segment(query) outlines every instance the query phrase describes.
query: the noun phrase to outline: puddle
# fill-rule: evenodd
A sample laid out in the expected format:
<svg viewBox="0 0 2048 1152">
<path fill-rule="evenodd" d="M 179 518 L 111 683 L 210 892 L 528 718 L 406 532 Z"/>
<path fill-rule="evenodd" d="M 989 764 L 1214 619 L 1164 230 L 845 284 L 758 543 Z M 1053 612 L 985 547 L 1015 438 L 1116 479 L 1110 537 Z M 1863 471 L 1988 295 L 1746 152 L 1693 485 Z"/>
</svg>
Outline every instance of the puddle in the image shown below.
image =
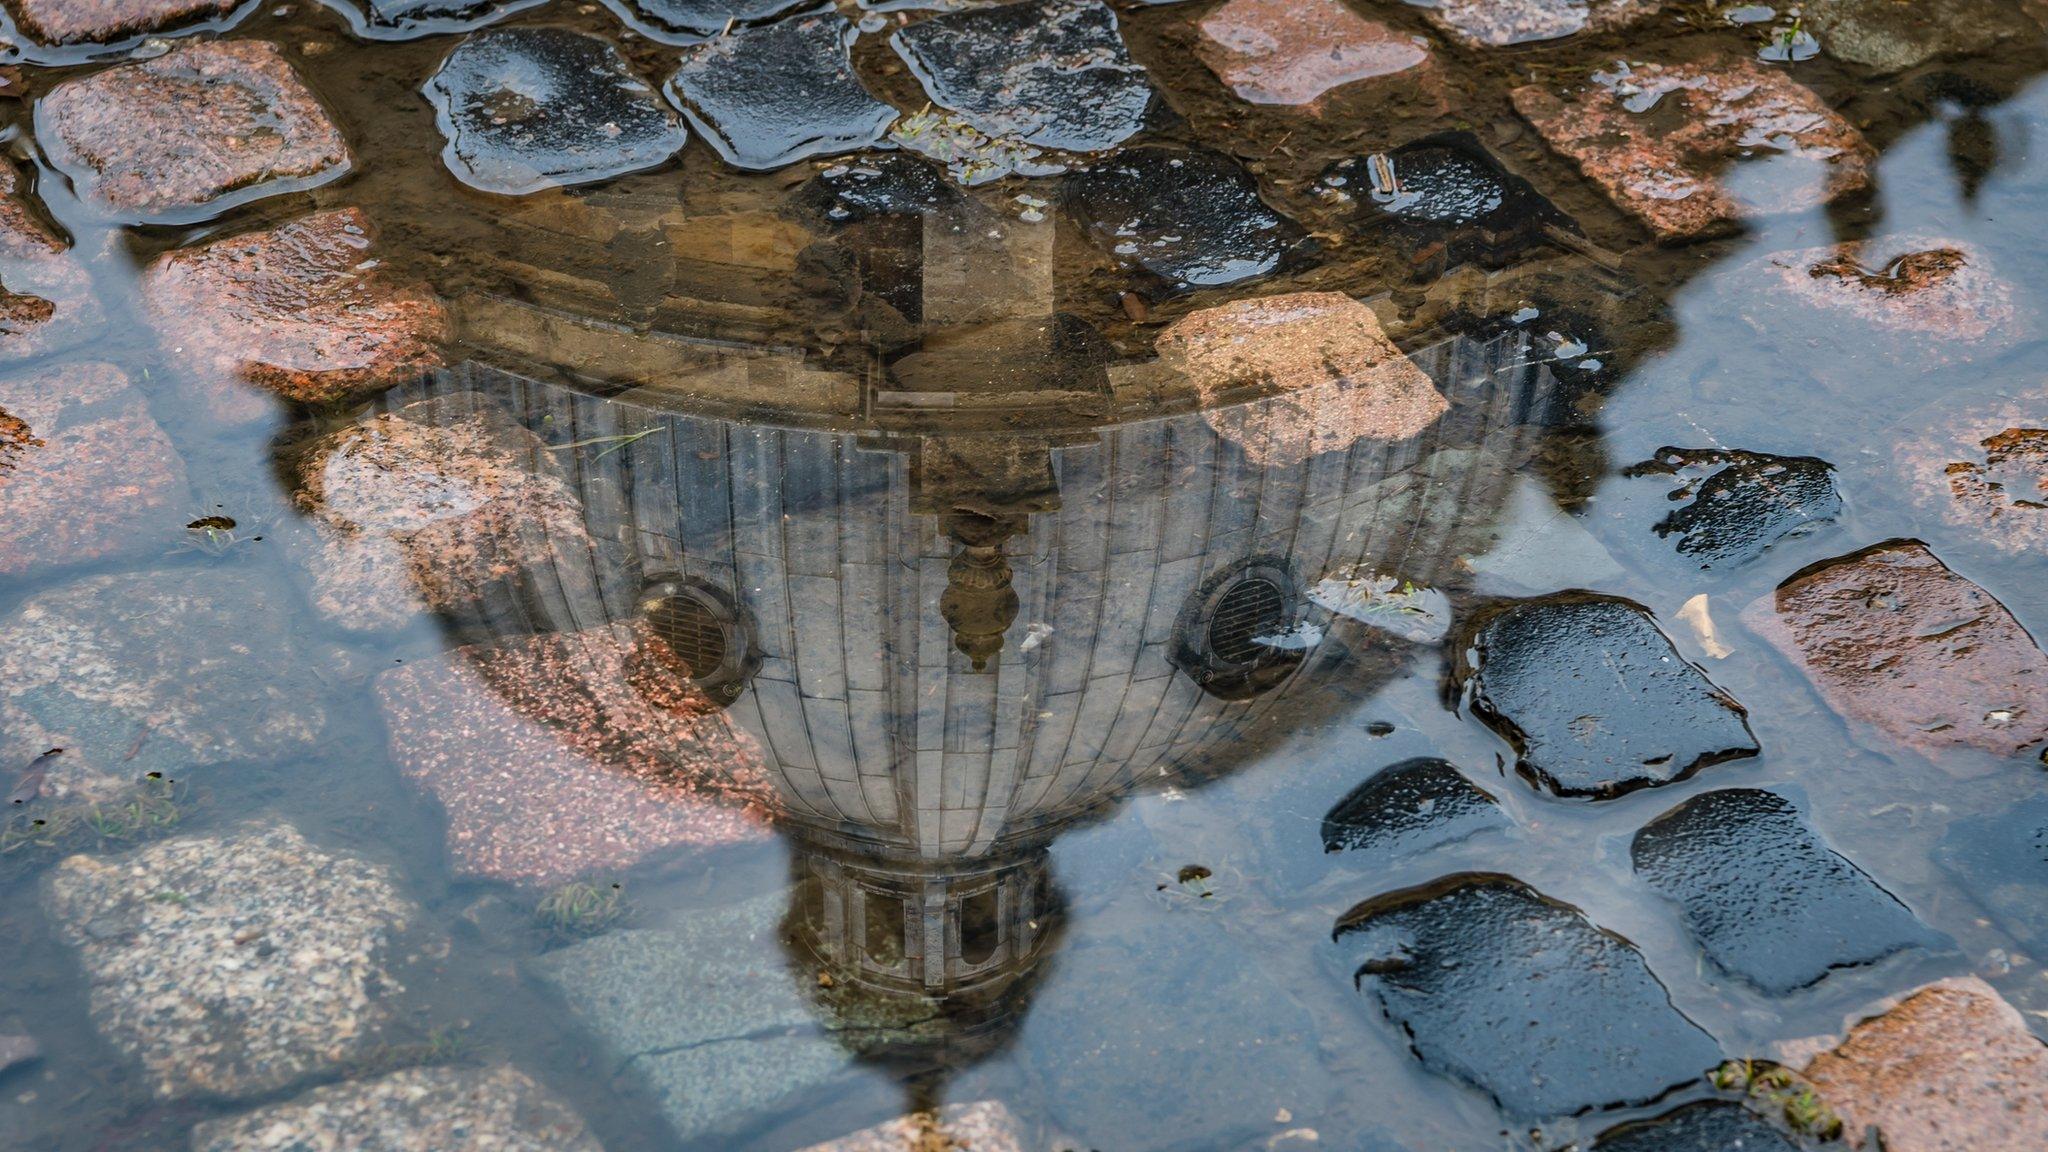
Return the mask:
<svg viewBox="0 0 2048 1152">
<path fill-rule="evenodd" d="M 1387 2 L 568 0 L 4 1 L 0 32 L 0 1147 L 93 1152 L 293 1146 L 806 1152 L 940 1146 L 1002 1152 L 1816 1148 L 1876 1126 L 1891 1152 L 1922 1152 L 1964 1123 L 1983 1152 L 2048 1148 L 2048 807 L 2046 315 L 2048 11 L 2037 4 L 1591 0 Z"/>
</svg>

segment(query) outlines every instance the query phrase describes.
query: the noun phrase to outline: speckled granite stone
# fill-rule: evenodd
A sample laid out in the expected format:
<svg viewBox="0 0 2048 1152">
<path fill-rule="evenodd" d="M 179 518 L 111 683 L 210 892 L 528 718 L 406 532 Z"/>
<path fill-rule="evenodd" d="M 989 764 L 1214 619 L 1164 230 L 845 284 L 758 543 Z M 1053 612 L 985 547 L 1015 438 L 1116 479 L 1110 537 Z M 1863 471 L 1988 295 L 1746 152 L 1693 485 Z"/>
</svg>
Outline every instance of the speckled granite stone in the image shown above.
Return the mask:
<svg viewBox="0 0 2048 1152">
<path fill-rule="evenodd" d="M 450 328 L 443 304 L 422 284 L 395 279 L 380 268 L 370 223 L 361 210 L 350 208 L 301 218 L 273 230 L 244 234 L 167 254 L 149 268 L 140 282 L 145 306 L 167 353 L 207 388 L 231 392 L 220 404 L 232 407 L 236 393 L 251 384 L 293 401 L 318 404 L 360 397 L 412 379 L 442 364 L 440 345 Z"/>
<path fill-rule="evenodd" d="M 399 989 L 382 960 L 388 943 L 417 914 L 380 866 L 314 848 L 291 826 L 247 824 L 223 836 L 167 840 L 112 860 L 80 855 L 63 860 L 46 884 L 44 904 L 62 940 L 76 948 L 86 973 L 94 1023 L 115 1048 L 140 1059 L 156 1097 L 245 1096 L 274 1091 L 363 1053 L 390 1012 L 383 999 Z"/>
<path fill-rule="evenodd" d="M 658 644 L 622 625 L 587 632 L 530 637 L 464 649 L 380 675 L 375 687 L 399 768 L 432 795 L 448 816 L 448 852 L 461 873 L 517 883 L 552 885 L 585 876 L 609 877 L 663 852 L 766 840 L 772 793 L 753 742 L 661 657 Z"/>
<path fill-rule="evenodd" d="M 1920 541 L 1894 540 L 1813 566 L 1792 577 L 1743 612 L 1743 622 L 1805 671 L 1820 694 L 1836 711 L 1904 745 L 1932 753 L 1968 746 L 2003 756 L 2020 756 L 2048 739 L 2048 658 L 2011 612 L 1988 591 L 1950 569 Z"/>
<path fill-rule="evenodd" d="M 1348 448 L 1362 438 L 1397 440 L 1418 435 L 1449 407 L 1430 379 L 1386 337 L 1372 309 L 1340 292 L 1291 294 L 1236 302 L 1194 312 L 1164 331 L 1156 342 L 1162 364 L 1183 373 L 1205 401 L 1205 419 L 1225 438 L 1239 444 L 1255 463 L 1285 463 Z M 1257 402 L 1217 408 L 1240 396 Z"/>
<path fill-rule="evenodd" d="M 180 779 L 195 766 L 274 759 L 304 750 L 317 741 L 327 725 L 326 686 L 317 669 L 318 657 L 289 621 L 281 587 L 242 568 L 192 567 L 90 577 L 31 596 L 0 622 L 0 763 L 25 764 L 52 746 L 67 749 L 52 772 L 125 784 L 152 770 Z"/>
<path fill-rule="evenodd" d="M 226 17 L 242 4 L 244 0 L 5 0 L 18 29 L 30 40 L 52 47 L 109 43 Z"/>
<path fill-rule="evenodd" d="M 1332 89 L 1358 81 L 1403 74 L 1428 62 L 1428 48 L 1415 36 L 1405 36 L 1379 22 L 1366 19 L 1338 0 L 1231 0 L 1201 18 L 1196 53 L 1241 99 L 1257 104 L 1310 105 Z"/>
<path fill-rule="evenodd" d="M 71 258 L 68 245 L 30 206 L 24 179 L 12 163 L 0 159 L 0 285 L 0 363 L 42 355 L 82 342 L 105 317 L 85 267 Z"/>
<path fill-rule="evenodd" d="M 84 203 L 114 218 L 131 221 L 182 222 L 204 219 L 249 200 L 324 183 L 349 171 L 354 158 L 342 135 L 275 45 L 262 41 L 188 41 L 153 59 L 120 65 L 60 83 L 38 102 L 35 135 L 53 165 L 70 178 Z"/>
<path fill-rule="evenodd" d="M 163 546 L 179 526 L 178 512 L 189 499 L 184 465 L 167 437 L 150 415 L 145 400 L 120 370 L 103 363 L 76 363 L 16 372 L 0 378 L 0 576 L 32 576 L 78 563 L 140 554 Z"/>
<path fill-rule="evenodd" d="M 320 1088 L 288 1101 L 197 1126 L 192 1133 L 192 1152 L 603 1152 L 573 1108 L 514 1067 L 499 1065 L 487 1068 L 435 1067 L 408 1069 L 381 1078 Z"/>
<path fill-rule="evenodd" d="M 1875 152 L 1853 125 L 1784 73 L 1744 58 L 1697 63 L 1622 65 L 1566 86 L 1533 83 L 1512 92 L 1513 103 L 1551 147 L 1571 159 L 1620 208 L 1667 242 L 1690 239 L 1724 229 L 1744 217 L 1806 210 L 1868 185 Z M 1768 180 L 1745 181 L 1739 194 L 1729 186 L 1727 168 L 1755 154 L 1773 156 Z"/>
<path fill-rule="evenodd" d="M 789 972 L 778 933 L 786 896 L 779 892 L 730 907 L 683 914 L 672 928 L 617 931 L 530 961 L 531 970 L 599 1037 L 623 1074 L 647 1084 L 679 1140 L 687 1142 L 730 1130 L 771 1105 L 819 1091 L 849 1066 L 852 1056 L 825 1032 L 797 988 L 805 975 Z"/>
<path fill-rule="evenodd" d="M 307 534 L 292 536 L 292 552 L 308 573 L 315 609 L 344 629 L 370 631 L 398 628 L 427 612 L 472 608 L 492 593 L 551 566 L 566 580 L 588 566 L 590 540 L 576 495 L 537 437 L 511 419 L 498 404 L 471 392 L 417 401 L 395 412 L 381 413 L 321 438 L 297 455 L 293 467 L 300 481 L 294 499 L 308 519 Z"/>
<path fill-rule="evenodd" d="M 1839 1047 L 1814 1059 L 1804 1076 L 1857 1135 L 1873 1124 L 1882 1132 L 1884 1152 L 2012 1152 L 2048 1148 L 2048 1049 L 2030 1033 L 2022 1016 L 1983 981 L 1973 977 L 1941 981 L 1921 989 L 1883 1015 L 1858 1024 Z"/>
</svg>

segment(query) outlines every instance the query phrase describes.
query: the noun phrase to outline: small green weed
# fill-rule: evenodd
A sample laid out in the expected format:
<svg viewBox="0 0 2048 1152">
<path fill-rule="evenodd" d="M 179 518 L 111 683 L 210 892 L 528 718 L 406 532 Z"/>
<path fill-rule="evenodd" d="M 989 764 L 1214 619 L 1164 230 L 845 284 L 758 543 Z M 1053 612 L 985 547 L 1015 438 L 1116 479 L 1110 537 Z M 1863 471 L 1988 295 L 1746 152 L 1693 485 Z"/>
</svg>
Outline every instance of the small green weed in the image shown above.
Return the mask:
<svg viewBox="0 0 2048 1152">
<path fill-rule="evenodd" d="M 39 805 L 10 815 L 0 827 L 0 856 L 36 849 L 65 851 L 137 842 L 161 836 L 178 825 L 188 798 L 179 783 L 152 772 L 121 798 L 105 802 L 58 804 L 45 808 Z"/>
<path fill-rule="evenodd" d="M 630 914 L 630 906 L 621 885 L 615 883 L 605 887 L 579 882 L 557 888 L 541 899 L 535 909 L 535 920 L 554 940 L 582 939 L 597 935 L 618 924 Z"/>
<path fill-rule="evenodd" d="M 1739 1093 L 1780 1111 L 1787 1126 L 1797 1133 L 1825 1141 L 1838 1139 L 1844 1130 L 1843 1122 L 1812 1087 L 1803 1083 L 1790 1070 L 1767 1061 L 1733 1060 L 1723 1063 L 1708 1074 L 1707 1079 L 1718 1090 Z"/>
</svg>

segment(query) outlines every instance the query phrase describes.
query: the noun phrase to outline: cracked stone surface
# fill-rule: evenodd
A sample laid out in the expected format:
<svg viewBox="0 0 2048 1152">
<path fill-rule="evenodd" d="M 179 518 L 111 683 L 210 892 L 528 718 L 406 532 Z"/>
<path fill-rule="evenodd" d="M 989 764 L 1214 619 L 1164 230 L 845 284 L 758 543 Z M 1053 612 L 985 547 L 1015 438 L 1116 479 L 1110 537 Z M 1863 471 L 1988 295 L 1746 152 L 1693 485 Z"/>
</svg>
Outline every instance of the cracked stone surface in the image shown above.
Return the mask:
<svg viewBox="0 0 2048 1152">
<path fill-rule="evenodd" d="M 681 149 L 688 137 L 676 114 L 650 85 L 631 72 L 616 46 L 604 39 L 552 26 L 485 30 L 468 36 L 451 51 L 423 88 L 446 142 L 442 155 L 448 170 L 471 188 L 507 195 L 525 195 L 545 189 L 595 182 L 660 165 Z"/>
<path fill-rule="evenodd" d="M 1654 819 L 1636 834 L 1630 851 L 1637 875 L 1679 906 L 1688 929 L 1715 965 L 1767 992 L 1781 995 L 1818 982 L 1834 969 L 1873 963 L 1903 950 L 1942 943 L 1908 909 L 1851 862 L 1825 846 L 1791 803 L 1767 791 L 1731 788 L 1698 796 Z"/>
<path fill-rule="evenodd" d="M 659 854 L 768 840 L 772 795 L 758 748 L 690 684 L 658 644 L 624 625 L 585 632 L 539 636 L 462 649 L 385 672 L 375 684 L 394 759 L 404 774 L 431 794 L 448 816 L 447 853 L 460 874 L 548 887 L 586 876 L 608 878 Z"/>
<path fill-rule="evenodd" d="M 312 442 L 294 464 L 300 483 L 293 499 L 309 521 L 307 533 L 292 537 L 293 554 L 307 572 L 315 608 L 339 626 L 354 632 L 400 628 L 426 612 L 486 611 L 532 573 L 551 568 L 570 580 L 588 567 L 590 539 L 575 492 L 535 435 L 511 419 L 497 403 L 471 392 L 419 400 L 396 411 L 377 414 Z"/>
<path fill-rule="evenodd" d="M 778 934 L 786 898 L 779 892 L 734 906 L 681 914 L 672 927 L 617 931 L 531 960 L 528 968 L 566 1002 L 570 1010 L 602 1043 L 618 1074 L 645 1082 L 678 1139 L 685 1142 L 725 1132 L 778 1102 L 820 1090 L 848 1068 L 852 1056 L 823 1030 L 797 983 L 808 976 L 789 972 Z"/>
<path fill-rule="evenodd" d="M 172 223 L 202 220 L 256 199 L 317 186 L 347 173 L 355 159 L 341 133 L 275 44 L 257 40 L 183 42 L 160 56 L 61 82 L 38 102 L 35 118 L 38 143 L 89 206 L 122 221 Z"/>
<path fill-rule="evenodd" d="M 1703 63 L 1622 65 L 1568 86 L 1528 85 L 1512 92 L 1514 104 L 1551 147 L 1570 159 L 1619 207 L 1668 243 L 1718 232 L 1749 215 L 1773 215 L 1810 209 L 1868 185 L 1875 152 L 1851 124 L 1786 74 L 1742 58 Z M 1728 169 L 1748 155 L 1777 156 L 1768 173 L 1748 168 L 1738 190 Z"/>
<path fill-rule="evenodd" d="M 602 1152 L 602 1147 L 570 1105 L 509 1064 L 484 1068 L 432 1067 L 408 1069 L 379 1078 L 316 1089 L 293 1099 L 236 1116 L 199 1124 L 192 1133 L 191 1152 L 254 1152 L 259 1149 L 306 1152 Z"/>
<path fill-rule="evenodd" d="M 1472 712 L 1517 749 L 1517 771 L 1559 795 L 1603 797 L 1684 778 L 1701 767 L 1759 752 L 1742 707 L 1679 653 L 1645 609 L 1622 598 L 1569 591 L 1540 599 L 1510 602 L 1486 613 L 1468 627 L 1468 641 L 1460 644 L 1457 681 Z"/>
<path fill-rule="evenodd" d="M 1466 876 L 1368 901 L 1339 921 L 1338 944 L 1360 963 L 1359 985 L 1406 1034 L 1411 1050 L 1427 1067 L 1489 1093 L 1511 1116 L 1529 1120 L 1655 1100 L 1671 1088 L 1693 1081 L 1720 1061 L 1720 1046 L 1677 1010 L 1637 950 L 1626 941 L 1594 926 L 1582 914 L 1506 877 Z"/>
<path fill-rule="evenodd" d="M 450 334 L 445 306 L 424 284 L 399 280 L 381 269 L 374 231 L 360 209 L 348 208 L 301 218 L 272 230 L 244 234 L 167 254 L 146 270 L 141 286 L 145 307 L 164 347 L 200 380 L 214 414 L 231 418 L 263 400 L 243 395 L 249 385 L 295 402 L 321 404 L 364 397 L 419 377 L 442 364 L 441 344 Z"/>
<path fill-rule="evenodd" d="M 0 577 L 29 577 L 83 562 L 138 555 L 164 547 L 181 522 L 178 513 L 190 499 L 184 463 L 126 375 L 111 365 L 87 362 L 38 368 L 0 376 Z"/>
<path fill-rule="evenodd" d="M 1130 58 L 1113 11 L 1099 0 L 1026 0 L 1020 3 L 948 13 L 913 23 L 893 34 L 890 43 L 918 77 L 933 103 L 960 114 L 977 130 L 993 138 L 1036 147 L 1074 152 L 1104 152 L 1141 130 L 1154 93 L 1143 69 Z"/>
<path fill-rule="evenodd" d="M 154 1094 L 162 1099 L 195 1095 L 238 1097 L 273 1092 L 366 1052 L 389 1013 L 385 997 L 401 990 L 384 966 L 388 944 L 417 914 L 380 865 L 314 848 L 291 826 L 249 824 L 221 836 L 180 838 L 109 860 L 81 855 L 64 859 L 46 885 L 44 904 L 62 939 L 77 950 L 88 979 L 93 1021 L 114 1047 L 141 1061 Z"/>
<path fill-rule="evenodd" d="M 1983 981 L 1972 977 L 1941 981 L 1919 990 L 1884 1015 L 1859 1023 L 1839 1047 L 1812 1060 L 1804 1075 L 1854 1134 L 1873 1124 L 1882 1132 L 1885 1152 L 1984 1152 L 2048 1147 L 2048 1049 L 2030 1033 L 2022 1016 Z"/>
<path fill-rule="evenodd" d="M 681 66 L 668 82 L 667 92 L 726 161 L 742 169 L 769 170 L 809 157 L 856 151 L 878 142 L 897 119 L 897 109 L 875 98 L 855 74 L 849 52 L 859 32 L 846 18 L 833 14 L 788 19 L 765 27 L 743 29 L 683 51 Z"/>
<path fill-rule="evenodd" d="M 319 654 L 296 634 L 280 588 L 245 567 L 185 567 L 90 577 L 30 596 L 0 623 L 0 763 L 26 763 L 50 747 L 65 747 L 64 770 L 130 781 L 152 770 L 181 779 L 195 766 L 282 759 L 313 746 L 327 725 L 326 686 L 317 669 Z"/>
<path fill-rule="evenodd" d="M 1359 81 L 1396 75 L 1423 65 L 1430 58 L 1426 45 L 1416 37 L 1403 35 L 1381 23 L 1363 18 L 1339 0 L 1230 0 L 1200 19 L 1197 54 L 1238 97 L 1256 104 L 1309 105 L 1333 89 Z"/>
<path fill-rule="evenodd" d="M 1920 541 L 1891 541 L 1807 568 L 1744 611 L 1743 622 L 1803 670 L 1820 694 L 1838 713 L 1899 743 L 1931 754 L 1968 746 L 2002 756 L 2021 756 L 2048 739 L 2048 658 L 2011 612 L 1988 591 L 1953 571 Z"/>
</svg>

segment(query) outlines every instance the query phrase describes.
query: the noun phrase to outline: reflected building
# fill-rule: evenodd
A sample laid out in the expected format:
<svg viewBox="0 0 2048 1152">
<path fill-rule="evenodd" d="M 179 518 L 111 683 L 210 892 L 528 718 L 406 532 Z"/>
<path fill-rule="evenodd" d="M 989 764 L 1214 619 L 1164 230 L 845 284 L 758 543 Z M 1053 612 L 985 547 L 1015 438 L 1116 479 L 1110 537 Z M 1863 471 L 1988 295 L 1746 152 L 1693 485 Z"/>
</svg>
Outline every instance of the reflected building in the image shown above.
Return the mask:
<svg viewBox="0 0 2048 1152">
<path fill-rule="evenodd" d="M 1394 644 L 1316 606 L 1317 584 L 1383 574 L 1437 588 L 1461 584 L 1464 558 L 1483 552 L 1534 428 L 1583 387 L 1560 368 L 1540 326 L 1440 322 L 1407 353 L 1450 402 L 1445 416 L 1411 439 L 1302 437 L 1299 426 L 1344 397 L 1196 388 L 1148 357 L 1124 357 L 1089 325 L 1054 308 L 1058 241 L 1051 225 L 933 213 L 874 226 L 878 247 L 805 256 L 850 278 L 834 289 L 860 338 L 843 347 L 764 321 L 739 341 L 668 319 L 677 290 L 591 302 L 553 280 L 462 302 L 470 360 L 421 387 L 487 395 L 552 444 L 583 504 L 591 541 L 586 570 L 529 573 L 523 611 L 458 622 L 483 632 L 582 630 L 633 622 L 664 641 L 687 676 L 759 747 L 795 859 L 788 946 L 817 1004 L 879 1056 L 987 1050 L 1008 1035 L 1058 938 L 1061 900 L 1048 849 L 1062 831 L 1106 814 L 1135 789 L 1191 783 L 1228 769 L 1258 722 L 1355 645 Z M 1458 290 L 1466 317 L 1510 313 L 1533 290 L 1510 270 Z M 726 264 L 773 251 L 783 220 L 728 220 Z M 655 236 L 672 204 L 640 214 L 614 204 L 612 213 Z M 555 206 L 587 226 L 604 205 L 595 195 Z M 1601 283 L 1593 268 L 1565 280 Z"/>
</svg>

